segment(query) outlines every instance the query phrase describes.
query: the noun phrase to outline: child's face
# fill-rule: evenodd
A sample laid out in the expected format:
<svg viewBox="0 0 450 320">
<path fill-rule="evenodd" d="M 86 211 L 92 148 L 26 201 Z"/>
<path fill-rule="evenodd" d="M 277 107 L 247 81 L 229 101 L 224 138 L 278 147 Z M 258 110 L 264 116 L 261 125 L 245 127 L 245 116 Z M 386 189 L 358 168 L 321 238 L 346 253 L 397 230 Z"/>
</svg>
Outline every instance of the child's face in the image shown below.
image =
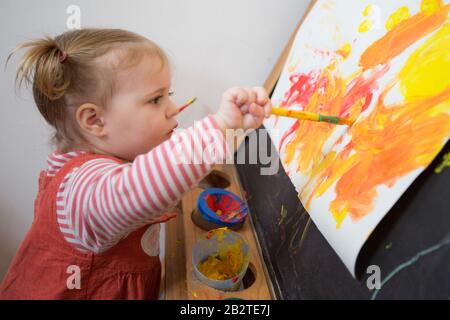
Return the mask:
<svg viewBox="0 0 450 320">
<path fill-rule="evenodd" d="M 131 161 L 138 155 L 149 151 L 169 138 L 178 124 L 174 117 L 179 110 L 170 98 L 171 75 L 168 66 L 161 66 L 161 62 L 157 59 L 145 56 L 136 66 L 120 72 L 117 75 L 113 97 L 104 117 L 105 125 L 107 129 L 106 141 L 108 146 L 108 152 L 118 157 Z"/>
</svg>

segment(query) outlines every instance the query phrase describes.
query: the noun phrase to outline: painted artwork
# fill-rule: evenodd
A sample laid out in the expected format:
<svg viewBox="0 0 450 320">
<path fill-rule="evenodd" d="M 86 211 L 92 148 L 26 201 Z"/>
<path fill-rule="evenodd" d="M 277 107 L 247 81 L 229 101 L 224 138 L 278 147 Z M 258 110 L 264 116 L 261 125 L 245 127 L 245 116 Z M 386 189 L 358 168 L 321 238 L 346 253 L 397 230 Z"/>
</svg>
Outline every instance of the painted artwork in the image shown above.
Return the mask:
<svg viewBox="0 0 450 320">
<path fill-rule="evenodd" d="M 421 172 L 427 167 L 445 144 L 450 135 L 450 36 L 449 1 L 430 0 L 366 1 L 344 1 L 318 0 L 298 31 L 294 43 L 272 97 L 273 104 L 279 107 L 337 116 L 356 120 L 352 126 L 345 126 L 273 116 L 264 123 L 279 153 L 284 168 L 294 185 L 301 201 L 314 222 L 349 270 L 354 275 L 357 256 L 362 246 L 380 221 Z"/>
</svg>

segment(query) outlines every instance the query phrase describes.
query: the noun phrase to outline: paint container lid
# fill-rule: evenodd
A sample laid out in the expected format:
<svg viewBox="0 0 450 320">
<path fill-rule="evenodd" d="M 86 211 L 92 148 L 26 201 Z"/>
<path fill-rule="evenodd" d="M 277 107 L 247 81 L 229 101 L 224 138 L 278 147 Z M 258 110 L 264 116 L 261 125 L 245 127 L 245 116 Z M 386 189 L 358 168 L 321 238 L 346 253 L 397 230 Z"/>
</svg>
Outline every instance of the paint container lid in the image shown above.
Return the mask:
<svg viewBox="0 0 450 320">
<path fill-rule="evenodd" d="M 235 194 L 226 190 L 218 188 L 208 188 L 202 192 L 198 198 L 197 205 L 199 211 L 204 219 L 219 225 L 222 226 L 232 227 L 243 222 L 247 216 L 248 212 L 248 206 Z"/>
</svg>

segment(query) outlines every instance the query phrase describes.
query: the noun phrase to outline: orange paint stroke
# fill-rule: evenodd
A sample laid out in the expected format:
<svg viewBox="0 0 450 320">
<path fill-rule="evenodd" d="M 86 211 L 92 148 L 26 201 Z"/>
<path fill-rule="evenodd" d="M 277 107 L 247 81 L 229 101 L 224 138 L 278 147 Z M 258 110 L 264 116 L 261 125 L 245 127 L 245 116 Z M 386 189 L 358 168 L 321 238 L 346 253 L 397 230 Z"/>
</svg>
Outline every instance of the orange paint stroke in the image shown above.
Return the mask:
<svg viewBox="0 0 450 320">
<path fill-rule="evenodd" d="M 378 186 L 383 185 L 391 187 L 402 177 L 415 170 L 427 167 L 450 135 L 450 89 L 449 78 L 444 75 L 450 74 L 450 60 L 448 56 L 450 49 L 450 25 L 446 24 L 411 54 L 399 74 L 381 90 L 370 113 L 364 118 L 358 120 L 348 131 L 352 139 L 339 152 L 333 151 L 323 154 L 323 146 L 333 133 L 335 128 L 325 123 L 298 121 L 287 131 L 280 142 L 279 149 L 286 143 L 283 156 L 283 164 L 290 166 L 295 161 L 296 170 L 308 178 L 299 192 L 299 196 L 307 209 L 313 198 L 318 198 L 334 186 L 335 197 L 329 208 L 338 228 L 348 214 L 353 221 L 357 221 L 373 210 Z M 379 80 L 389 68 L 390 59 L 396 57 L 412 44 L 440 27 L 446 19 L 450 5 L 432 11 L 422 12 L 402 21 L 365 51 L 359 62 L 363 69 L 357 71 L 348 79 L 342 79 L 336 60 L 319 72 L 292 75 L 290 79 L 293 84 L 284 96 L 282 106 L 300 105 L 304 111 L 349 116 L 355 118 L 371 104 Z M 385 104 L 385 97 L 398 87 L 404 97 L 403 101 L 390 104 Z"/>
<path fill-rule="evenodd" d="M 314 168 L 308 181 L 299 195 L 308 208 L 313 198 L 318 198 L 334 185 L 335 197 L 330 204 L 330 209 L 338 228 L 348 214 L 354 222 L 359 220 L 373 210 L 375 198 L 378 194 L 376 188 L 381 185 L 392 187 L 398 179 L 417 169 L 424 168 L 432 161 L 450 135 L 450 80 L 445 78 L 437 85 L 430 85 L 437 75 L 450 72 L 450 25 L 446 24 L 411 54 L 399 73 L 398 78 L 393 79 L 382 91 L 371 113 L 365 118 L 359 120 L 347 132 L 353 139 L 339 152 L 329 152 L 321 163 Z M 404 97 L 403 101 L 389 105 L 385 104 L 384 99 L 398 84 Z M 417 81 L 409 81 L 412 77 Z"/>
<path fill-rule="evenodd" d="M 450 115 L 446 113 L 435 114 L 435 110 L 441 108 L 442 103 L 446 104 L 446 108 L 450 111 L 450 88 L 438 95 L 419 100 L 397 105 L 385 105 L 383 100 L 388 91 L 382 94 L 373 112 L 365 119 L 356 123 L 351 128 L 349 132 L 352 136 L 350 144 L 339 153 L 329 152 L 323 162 L 327 164 L 326 168 L 317 168 L 309 180 L 312 185 L 306 187 L 300 196 L 305 197 L 307 208 L 313 197 L 320 197 L 336 182 L 335 190 L 336 196 L 330 205 L 330 209 L 337 222 L 337 228 L 348 213 L 353 221 L 357 221 L 373 209 L 373 200 L 377 196 L 376 187 L 383 184 L 392 187 L 396 180 L 416 169 L 427 166 L 439 151 L 446 139 L 450 134 Z M 349 147 L 353 152 L 350 156 Z"/>
<path fill-rule="evenodd" d="M 415 42 L 439 28 L 445 21 L 450 9 L 450 5 L 440 7 L 442 8 L 432 14 L 425 12 L 418 13 L 402 21 L 394 27 L 381 38 L 368 47 L 361 56 L 359 63 L 363 70 L 366 70 L 374 66 L 387 63 L 392 59 L 400 54 L 407 48 Z"/>
</svg>

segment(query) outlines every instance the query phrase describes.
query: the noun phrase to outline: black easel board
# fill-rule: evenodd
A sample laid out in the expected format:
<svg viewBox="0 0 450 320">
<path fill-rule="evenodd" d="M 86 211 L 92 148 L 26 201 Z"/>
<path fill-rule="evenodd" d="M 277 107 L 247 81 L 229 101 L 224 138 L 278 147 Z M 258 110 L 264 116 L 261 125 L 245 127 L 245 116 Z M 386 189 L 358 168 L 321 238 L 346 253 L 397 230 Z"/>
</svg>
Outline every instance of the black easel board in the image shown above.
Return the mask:
<svg viewBox="0 0 450 320">
<path fill-rule="evenodd" d="M 438 174 L 433 171 L 441 163 L 444 154 L 450 152 L 450 143 L 447 143 L 429 167 L 416 179 L 379 224 L 361 250 L 357 264 L 357 277 L 353 278 L 332 248 L 316 227 L 303 207 L 289 178 L 285 173 L 280 163 L 278 173 L 273 175 L 261 175 L 260 170 L 263 166 L 259 158 L 256 164 L 249 163 L 236 165 L 246 196 L 255 230 L 277 299 L 449 299 L 450 292 L 450 167 L 445 168 Z M 374 272 L 367 272 L 367 268 L 372 265 L 379 266 L 381 273 L 381 289 L 377 291 L 368 289 L 367 280 Z M 272 145 L 272 161 L 280 161 Z M 241 147 L 248 155 L 248 137 Z M 286 209 L 284 219 L 281 212 L 282 205 Z M 270 147 L 270 137 L 266 135 Z"/>
</svg>

